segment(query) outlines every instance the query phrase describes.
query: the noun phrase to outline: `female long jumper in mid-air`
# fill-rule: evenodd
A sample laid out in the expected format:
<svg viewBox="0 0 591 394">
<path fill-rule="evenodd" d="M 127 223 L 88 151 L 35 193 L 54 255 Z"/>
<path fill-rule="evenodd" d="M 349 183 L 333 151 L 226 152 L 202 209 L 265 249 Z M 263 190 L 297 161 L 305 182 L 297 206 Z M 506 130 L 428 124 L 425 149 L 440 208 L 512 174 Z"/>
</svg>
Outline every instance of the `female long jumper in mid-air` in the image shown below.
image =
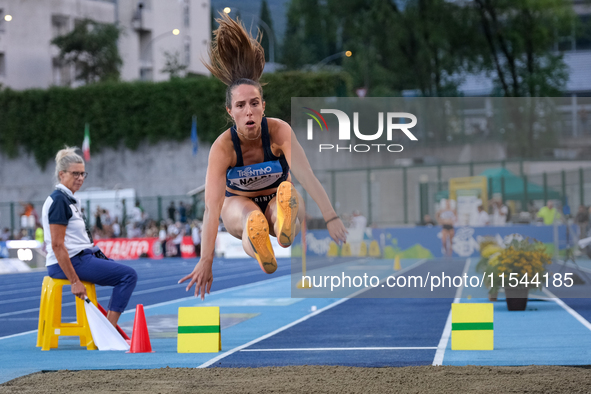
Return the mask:
<svg viewBox="0 0 591 394">
<path fill-rule="evenodd" d="M 259 81 L 265 64 L 263 48 L 260 44 L 260 34 L 255 39 L 246 31 L 242 24 L 223 14 L 209 51 L 210 64 L 205 64 L 212 74 L 226 84 L 226 109 L 235 124 L 220 135 L 212 145 L 209 156 L 205 187 L 205 209 L 203 221 L 201 258 L 191 273 L 181 279 L 179 283 L 189 280 L 187 291 L 195 284 L 195 295 L 203 297 L 210 292 L 213 280 L 212 267 L 220 214 L 228 233 L 241 240 L 246 253 L 257 260 L 263 271 L 270 274 L 278 268 L 269 236 L 276 236 L 279 244 L 284 247 L 290 246 L 299 231 L 305 215 L 302 198 L 291 183 L 290 170 L 320 209 L 331 237 L 338 243 L 345 242 L 347 231 L 333 208 L 325 191 L 313 172 L 303 149 L 297 140 L 289 124 L 279 119 L 264 117 L 265 104 L 262 87 Z"/>
</svg>

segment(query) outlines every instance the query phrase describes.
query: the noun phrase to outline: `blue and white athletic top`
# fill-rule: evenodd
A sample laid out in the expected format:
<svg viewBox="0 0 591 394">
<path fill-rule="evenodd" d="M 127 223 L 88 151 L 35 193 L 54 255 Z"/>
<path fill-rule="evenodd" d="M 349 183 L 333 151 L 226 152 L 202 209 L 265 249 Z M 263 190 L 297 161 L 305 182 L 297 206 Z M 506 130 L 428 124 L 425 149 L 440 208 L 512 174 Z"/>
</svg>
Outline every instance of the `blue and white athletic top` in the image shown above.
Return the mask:
<svg viewBox="0 0 591 394">
<path fill-rule="evenodd" d="M 231 135 L 237 157 L 236 167 L 229 167 L 226 174 L 226 183 L 227 187 L 233 190 L 255 192 L 278 187 L 284 181 L 288 179 L 289 173 L 289 166 L 283 154 L 279 157 L 273 155 L 270 145 L 270 138 L 268 130 L 267 119 L 263 116 L 261 126 L 261 135 L 264 154 L 264 162 L 250 165 L 244 167 L 240 142 L 235 125 L 231 128 Z"/>
<path fill-rule="evenodd" d="M 73 257 L 83 250 L 94 246 L 90 240 L 87 233 L 85 223 L 81 211 L 81 207 L 80 200 L 76 199 L 71 190 L 61 184 L 58 184 L 55 191 L 46 199 L 42 209 L 42 221 L 47 254 L 46 261 L 46 266 L 54 265 L 58 263 L 57 259 L 52 248 L 52 244 L 50 228 L 50 224 L 58 224 L 66 226 L 66 230 L 64 243 L 68 253 L 69 257 Z"/>
</svg>

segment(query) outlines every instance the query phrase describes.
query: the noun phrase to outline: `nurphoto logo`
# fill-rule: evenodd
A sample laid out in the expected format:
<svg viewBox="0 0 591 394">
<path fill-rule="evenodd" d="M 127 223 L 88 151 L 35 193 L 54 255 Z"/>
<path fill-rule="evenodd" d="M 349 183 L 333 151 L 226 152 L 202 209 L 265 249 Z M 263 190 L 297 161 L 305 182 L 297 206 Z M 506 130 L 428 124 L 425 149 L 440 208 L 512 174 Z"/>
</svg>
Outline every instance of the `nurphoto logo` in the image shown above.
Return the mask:
<svg viewBox="0 0 591 394">
<path fill-rule="evenodd" d="M 359 112 L 353 112 L 353 132 L 356 138 L 363 141 L 375 141 L 381 138 L 384 132 L 384 123 L 386 123 L 386 141 L 392 141 L 394 132 L 402 132 L 410 141 L 417 141 L 415 135 L 409 130 L 417 124 L 417 117 L 411 113 L 401 112 L 378 112 L 378 130 L 372 134 L 365 134 L 360 131 L 359 124 Z M 314 134 L 314 123 L 317 124 L 321 131 L 328 130 L 328 126 L 326 121 L 322 114 L 332 114 L 336 116 L 338 123 L 338 139 L 342 141 L 351 141 L 351 124 L 350 117 L 343 111 L 335 109 L 320 109 L 320 112 L 308 107 L 304 107 L 311 119 L 307 119 L 307 140 L 313 140 Z M 379 152 L 383 150 L 393 153 L 401 152 L 404 146 L 397 144 L 371 143 L 373 144 L 351 144 L 342 146 L 331 144 L 319 144 L 319 152 L 333 150 L 337 152 L 341 151 L 362 153 L 371 151 L 373 150 Z M 410 123 L 400 122 L 405 119 L 410 119 Z"/>
</svg>

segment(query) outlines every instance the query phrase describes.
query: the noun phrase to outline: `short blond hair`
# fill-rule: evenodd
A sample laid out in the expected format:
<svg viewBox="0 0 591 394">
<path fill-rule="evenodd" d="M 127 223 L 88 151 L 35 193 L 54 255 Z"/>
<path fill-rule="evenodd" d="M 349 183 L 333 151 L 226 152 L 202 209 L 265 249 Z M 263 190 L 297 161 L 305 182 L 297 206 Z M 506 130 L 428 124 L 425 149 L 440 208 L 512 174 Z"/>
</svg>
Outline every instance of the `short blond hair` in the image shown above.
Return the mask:
<svg viewBox="0 0 591 394">
<path fill-rule="evenodd" d="M 64 148 L 57 152 L 55 159 L 56 162 L 55 177 L 58 183 L 61 181 L 59 175 L 60 171 L 67 171 L 71 164 L 80 163 L 84 164 L 84 160 L 80 155 L 76 153 L 77 147 L 71 147 L 65 146 Z"/>
</svg>

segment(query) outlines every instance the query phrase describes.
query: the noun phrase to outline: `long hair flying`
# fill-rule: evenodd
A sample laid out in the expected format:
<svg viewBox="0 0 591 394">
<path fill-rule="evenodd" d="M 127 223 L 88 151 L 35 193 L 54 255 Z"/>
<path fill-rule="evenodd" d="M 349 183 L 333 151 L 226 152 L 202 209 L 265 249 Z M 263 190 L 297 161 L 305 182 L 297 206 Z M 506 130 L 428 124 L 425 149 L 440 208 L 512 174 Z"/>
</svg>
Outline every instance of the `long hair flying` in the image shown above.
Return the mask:
<svg viewBox="0 0 591 394">
<path fill-rule="evenodd" d="M 226 106 L 231 109 L 231 92 L 234 87 L 243 84 L 256 86 L 262 94 L 262 89 L 259 81 L 265 65 L 264 49 L 260 43 L 262 36 L 259 30 L 255 39 L 246 30 L 240 21 L 234 21 L 226 13 L 220 13 L 221 18 L 216 19 L 220 26 L 214 31 L 214 38 L 208 51 L 210 63 L 204 62 L 205 67 L 217 78 L 228 86 L 226 93 Z"/>
</svg>

